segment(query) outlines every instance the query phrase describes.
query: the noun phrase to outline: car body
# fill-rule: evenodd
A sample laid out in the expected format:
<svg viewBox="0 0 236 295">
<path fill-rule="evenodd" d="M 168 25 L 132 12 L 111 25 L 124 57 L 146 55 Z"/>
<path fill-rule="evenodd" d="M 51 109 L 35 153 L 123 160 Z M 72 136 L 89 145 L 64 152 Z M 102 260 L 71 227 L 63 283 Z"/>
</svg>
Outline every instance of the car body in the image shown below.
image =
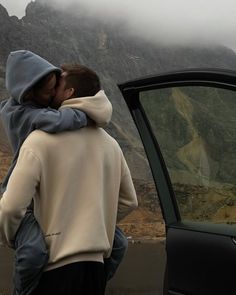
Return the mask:
<svg viewBox="0 0 236 295">
<path fill-rule="evenodd" d="M 124 97 L 140 135 L 145 149 L 156 186 L 166 227 L 166 251 L 167 261 L 163 294 L 174 295 L 223 295 L 234 294 L 234 271 L 236 263 L 236 130 L 236 72 L 219 69 L 188 69 L 151 76 L 123 83 L 118 85 Z"/>
</svg>

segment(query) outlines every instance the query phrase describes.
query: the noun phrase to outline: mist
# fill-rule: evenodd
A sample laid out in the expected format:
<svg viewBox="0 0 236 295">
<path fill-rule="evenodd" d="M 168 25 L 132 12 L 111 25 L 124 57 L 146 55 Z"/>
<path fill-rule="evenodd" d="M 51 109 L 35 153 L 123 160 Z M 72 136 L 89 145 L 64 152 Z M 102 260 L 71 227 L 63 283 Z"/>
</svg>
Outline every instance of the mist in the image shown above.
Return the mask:
<svg viewBox="0 0 236 295">
<path fill-rule="evenodd" d="M 82 6 L 91 17 L 102 19 L 106 22 L 111 22 L 114 24 L 123 24 L 129 33 L 156 43 L 166 45 L 219 45 L 224 45 L 236 50 L 236 0 L 180 0 L 176 1 L 170 0 L 144 0 L 139 2 L 136 0 L 52 0 L 48 1 L 42 0 L 36 0 L 36 1 L 52 6 L 57 9 L 75 13 L 79 12 Z M 24 15 L 24 11 L 26 6 L 29 1 L 25 0 L 0 0 L 1 4 L 6 7 L 10 15 L 16 15 L 20 18 Z"/>
</svg>

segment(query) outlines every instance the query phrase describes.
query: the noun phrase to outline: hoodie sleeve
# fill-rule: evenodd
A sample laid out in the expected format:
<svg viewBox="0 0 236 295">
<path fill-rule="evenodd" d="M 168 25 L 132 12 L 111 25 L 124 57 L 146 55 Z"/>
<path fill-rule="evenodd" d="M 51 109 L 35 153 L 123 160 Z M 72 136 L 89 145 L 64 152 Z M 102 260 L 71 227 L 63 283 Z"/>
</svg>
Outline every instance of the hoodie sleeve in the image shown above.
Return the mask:
<svg viewBox="0 0 236 295">
<path fill-rule="evenodd" d="M 125 159 L 122 152 L 122 174 L 120 188 L 118 205 L 118 209 L 117 222 L 118 222 L 122 219 L 138 206 L 138 202 L 135 190 L 129 169 Z"/>
<path fill-rule="evenodd" d="M 32 117 L 32 130 L 38 129 L 51 133 L 56 133 L 69 130 L 76 130 L 81 128 L 87 125 L 87 118 L 86 114 L 78 109 L 72 108 L 67 108 L 56 110 L 55 110 L 51 108 L 46 108 L 48 109 L 40 109 L 40 113 L 39 111 L 33 119 Z"/>
<path fill-rule="evenodd" d="M 13 172 L 9 180 L 9 184 L 0 201 L 0 235 L 2 240 L 1 242 L 13 248 L 14 244 L 15 235 L 20 224 L 25 214 L 27 209 L 36 193 L 37 188 L 40 180 L 41 174 L 41 164 L 39 159 L 35 156 L 33 152 L 27 149 L 23 148 L 20 153 L 17 163 Z"/>
<path fill-rule="evenodd" d="M 78 109 L 76 105 L 72 108 L 68 107 L 64 109 L 57 110 L 49 107 L 47 108 L 40 108 L 34 105 L 30 104 L 22 104 L 17 103 L 14 99 L 11 98 L 6 101 L 0 104 L 0 114 L 3 125 L 7 135 L 15 153 L 18 150 L 28 135 L 33 131 L 37 129 L 50 133 L 56 133 L 68 130 L 76 130 L 81 128 L 87 125 L 87 118 L 86 114 Z"/>
</svg>

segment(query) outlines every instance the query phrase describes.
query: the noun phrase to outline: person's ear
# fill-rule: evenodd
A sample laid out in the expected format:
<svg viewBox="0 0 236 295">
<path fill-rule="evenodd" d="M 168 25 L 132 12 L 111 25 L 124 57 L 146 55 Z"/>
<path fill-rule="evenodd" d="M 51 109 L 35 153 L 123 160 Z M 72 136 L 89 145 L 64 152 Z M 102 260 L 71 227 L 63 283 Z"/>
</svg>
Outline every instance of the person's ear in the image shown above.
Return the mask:
<svg viewBox="0 0 236 295">
<path fill-rule="evenodd" d="M 71 88 L 66 89 L 66 95 L 67 99 L 71 98 L 73 95 L 75 91 L 75 89 L 71 87 Z"/>
</svg>

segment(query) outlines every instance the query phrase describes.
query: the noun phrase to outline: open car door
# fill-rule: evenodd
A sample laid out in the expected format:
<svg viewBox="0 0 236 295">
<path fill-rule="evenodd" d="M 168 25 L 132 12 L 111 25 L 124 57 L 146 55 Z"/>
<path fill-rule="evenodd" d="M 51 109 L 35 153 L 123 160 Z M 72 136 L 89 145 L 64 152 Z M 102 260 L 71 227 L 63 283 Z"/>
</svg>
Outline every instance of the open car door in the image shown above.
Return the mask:
<svg viewBox="0 0 236 295">
<path fill-rule="evenodd" d="M 166 252 L 167 256 L 166 281 L 163 293 L 170 295 L 225 295 L 236 294 L 235 280 L 236 258 L 236 113 L 236 72 L 216 69 L 212 70 L 200 69 L 175 72 L 124 83 L 119 86 L 140 134 L 149 162 L 158 193 L 166 226 Z"/>
</svg>

